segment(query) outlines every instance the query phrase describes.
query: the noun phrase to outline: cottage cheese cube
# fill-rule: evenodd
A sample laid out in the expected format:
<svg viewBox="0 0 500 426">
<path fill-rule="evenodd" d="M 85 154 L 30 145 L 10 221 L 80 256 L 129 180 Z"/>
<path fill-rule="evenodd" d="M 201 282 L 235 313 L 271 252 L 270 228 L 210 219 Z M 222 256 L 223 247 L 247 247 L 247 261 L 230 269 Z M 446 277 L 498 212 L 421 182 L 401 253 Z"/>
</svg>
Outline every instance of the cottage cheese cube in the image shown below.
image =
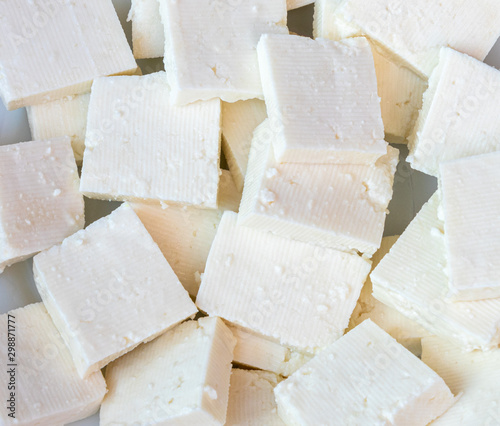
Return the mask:
<svg viewBox="0 0 500 426">
<path fill-rule="evenodd" d="M 92 88 L 89 110 L 81 184 L 80 190 L 89 197 L 120 200 L 156 200 L 216 208 L 219 176 L 221 106 L 219 100 L 200 102 L 184 107 L 176 107 L 169 104 L 170 93 L 165 72 L 160 72 L 143 76 L 122 76 L 97 79 Z"/>
<path fill-rule="evenodd" d="M 108 216 L 99 220 L 65 240 L 61 244 L 41 253 L 34 258 L 34 272 L 37 288 L 55 324 L 68 346 L 80 376 L 86 377 L 143 342 L 151 340 L 173 326 L 196 313 L 196 308 L 157 246 L 130 206 L 124 204 Z"/>
<path fill-rule="evenodd" d="M 263 35 L 257 47 L 261 76 L 268 116 L 278 132 L 273 143 L 276 161 L 283 162 L 352 164 L 372 164 L 387 151 L 382 120 L 373 58 L 369 44 L 363 37 L 336 42 L 325 40 L 312 40 L 305 37 L 290 35 Z"/>
<path fill-rule="evenodd" d="M 109 365 L 106 370 L 106 379 L 109 391 L 101 407 L 100 426 L 150 424 L 197 425 L 221 425 L 225 423 L 230 381 L 232 354 L 235 342 L 231 333 L 219 318 L 201 318 L 197 321 L 188 321 L 161 336 L 154 341 L 140 347 Z"/>
<path fill-rule="evenodd" d="M 315 358 L 277 386 L 274 390 L 280 416 L 286 424 L 301 425 L 317 425 L 321 424 L 340 425 L 426 425 L 443 413 L 454 403 L 454 397 L 444 382 L 438 375 L 370 320 L 367 320 L 320 353 Z"/>
<path fill-rule="evenodd" d="M 256 129 L 252 144 L 242 200 L 240 207 L 239 224 L 272 232 L 285 237 L 346 251 L 353 251 L 357 250 L 370 256 L 380 247 L 388 205 L 392 195 L 392 186 L 398 158 L 398 150 L 388 146 L 387 154 L 371 166 L 361 165 L 320 165 L 289 163 L 280 164 L 275 160 L 272 145 L 276 132 L 268 119 Z"/>
<path fill-rule="evenodd" d="M 134 57 L 138 59 L 154 58 L 163 57 L 164 53 L 165 43 L 164 29 L 161 20 L 159 12 L 159 5 L 158 0 L 131 0 L 131 6 L 127 20 L 132 22 L 132 41 Z"/>
<path fill-rule="evenodd" d="M 500 101 L 500 71 L 466 55 L 444 47 L 441 51 L 439 64 L 432 74 L 429 83 L 429 88 L 424 95 L 423 106 L 409 141 L 410 154 L 408 160 L 413 168 L 437 177 L 441 162 L 500 150 L 500 124 L 497 118 L 497 106 Z"/>
<path fill-rule="evenodd" d="M 370 268 L 370 263 L 358 256 L 287 239 L 265 232 L 237 225 L 237 214 L 225 211 L 211 249 L 196 302 L 199 308 L 210 315 L 218 316 L 230 322 L 299 350 L 313 352 L 327 345 L 341 336 L 348 324 L 349 319 Z"/>
<path fill-rule="evenodd" d="M 84 2 L 77 2 L 66 0 L 5 0 L 2 5 L 2 13 L 0 17 L 0 26 L 2 30 L 2 39 L 0 43 L 0 96 L 8 110 L 58 99 L 71 95 L 88 92 L 94 78 L 105 75 L 134 73 L 137 67 L 124 33 L 112 4 L 111 0 L 88 0 Z"/>
<path fill-rule="evenodd" d="M 64 137 L 50 140 L 29 142 L 0 146 L 0 273 L 6 267 L 30 257 L 36 253 L 58 243 L 84 226 L 84 200 L 78 190 L 79 178 L 69 138 Z"/>
<path fill-rule="evenodd" d="M 421 210 L 392 248 L 370 275 L 373 287 L 373 296 L 384 304 L 396 309 L 408 318 L 417 322 L 433 334 L 453 340 L 461 346 L 470 350 L 475 349 L 487 350 L 496 347 L 500 342 L 500 299 L 495 299 L 467 302 L 452 302 L 447 299 L 449 284 L 445 269 L 447 264 L 443 223 L 438 214 L 440 203 L 437 192 Z"/>
<path fill-rule="evenodd" d="M 273 33 L 287 34 L 286 19 L 286 0 L 255 0 L 245 1 L 223 0 L 204 2 L 196 0 L 185 0 L 181 2 L 169 0 L 160 0 L 160 13 L 165 32 L 165 66 L 172 91 L 172 102 L 176 104 L 187 104 L 195 101 L 216 98 L 229 102 L 263 97 L 257 54 L 255 49 L 262 34 Z"/>
<path fill-rule="evenodd" d="M 50 426 L 66 424 L 86 417 L 97 411 L 106 392 L 106 384 L 100 370 L 85 379 L 80 378 L 73 363 L 70 353 L 42 303 L 37 303 L 0 315 L 0 351 L 4 365 L 0 372 L 2 408 L 0 412 L 0 424 L 7 426 L 13 425 L 20 426 Z"/>
</svg>

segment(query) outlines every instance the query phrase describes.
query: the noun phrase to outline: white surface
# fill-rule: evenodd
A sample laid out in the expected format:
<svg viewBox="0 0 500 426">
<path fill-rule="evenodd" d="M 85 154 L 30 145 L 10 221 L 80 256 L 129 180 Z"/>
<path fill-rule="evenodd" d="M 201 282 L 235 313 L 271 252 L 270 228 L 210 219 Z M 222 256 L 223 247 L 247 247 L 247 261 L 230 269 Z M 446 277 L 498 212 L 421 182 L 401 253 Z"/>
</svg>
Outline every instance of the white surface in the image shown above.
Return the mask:
<svg viewBox="0 0 500 426">
<path fill-rule="evenodd" d="M 387 217 L 385 235 L 401 234 L 423 204 L 432 194 L 436 188 L 436 179 L 412 170 L 407 163 L 403 162 L 398 166 L 394 186 L 394 197 L 389 207 L 391 214 Z M 4 313 L 10 310 L 41 300 L 35 288 L 32 275 L 32 263 L 31 259 L 6 269 L 4 273 L 0 275 L 0 313 Z M 22 141 L 27 141 L 31 138 L 25 110 L 23 109 L 7 112 L 0 101 L 0 145 L 10 144 Z M 112 203 L 86 199 L 86 218 L 87 224 L 109 213 L 119 205 L 115 202 Z M 292 31 L 301 31 L 307 28 L 311 31 L 312 24 L 306 24 L 304 20 L 312 18 L 312 6 L 297 10 L 289 14 L 289 26 Z M 113 0 L 121 21 L 130 42 L 131 24 L 126 22 L 126 18 L 130 5 L 130 0 Z M 484 62 L 500 68 L 500 43 L 498 41 Z M 160 71 L 161 67 L 161 61 L 140 61 L 139 64 L 144 72 Z M 97 426 L 99 422 L 97 414 L 89 418 L 75 423 L 72 426 Z M 402 159 L 407 153 L 406 148 L 398 146 L 402 153 Z"/>
</svg>

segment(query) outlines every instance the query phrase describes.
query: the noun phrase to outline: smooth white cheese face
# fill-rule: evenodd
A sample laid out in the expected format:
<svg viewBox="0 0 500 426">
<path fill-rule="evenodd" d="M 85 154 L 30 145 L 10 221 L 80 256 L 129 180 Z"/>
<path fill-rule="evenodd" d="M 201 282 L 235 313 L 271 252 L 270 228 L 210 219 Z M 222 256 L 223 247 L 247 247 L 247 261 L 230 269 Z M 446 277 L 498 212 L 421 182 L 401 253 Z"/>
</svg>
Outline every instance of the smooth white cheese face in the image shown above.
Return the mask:
<svg viewBox="0 0 500 426">
<path fill-rule="evenodd" d="M 287 13 L 285 0 L 250 0 L 244 1 L 224 0 L 210 1 L 186 0 L 180 1 L 160 0 L 160 12 L 165 32 L 165 67 L 172 90 L 172 103 L 184 105 L 199 100 L 219 98 L 226 102 L 232 102 L 256 98 L 263 98 L 256 47 L 262 34 L 274 33 L 289 34 L 286 25 Z"/>
<path fill-rule="evenodd" d="M 316 244 L 344 251 L 359 251 L 370 257 L 380 247 L 388 205 L 392 195 L 392 186 L 398 159 L 398 150 L 389 146 L 387 154 L 374 165 L 320 165 L 291 163 L 279 164 L 274 157 L 272 142 L 276 137 L 276 129 L 272 127 L 272 123 L 269 118 L 256 129 L 252 143 L 239 217 L 239 224 L 272 232 L 284 237 Z"/>
<path fill-rule="evenodd" d="M 222 148 L 237 188 L 241 191 L 244 183 L 253 133 L 256 127 L 262 123 L 267 116 L 265 102 L 258 99 L 251 99 L 253 100 L 240 101 L 233 103 L 222 103 Z"/>
<path fill-rule="evenodd" d="M 449 281 L 449 297 L 453 300 L 473 300 L 493 298 L 500 298 L 500 266 L 496 254 L 500 249 L 500 200 L 498 196 L 500 187 L 500 152 L 487 154 L 441 163 L 440 170 L 440 180 L 444 217 L 445 243 L 447 252 Z"/>
<path fill-rule="evenodd" d="M 323 425 L 335 423 L 341 425 L 426 425 L 443 413 L 454 403 L 454 397 L 442 379 L 432 370 L 371 321 L 367 320 L 317 355 L 312 360 L 275 388 L 275 393 L 279 414 L 286 424 L 295 425 Z"/>
<path fill-rule="evenodd" d="M 165 44 L 164 28 L 160 17 L 158 0 L 131 0 L 131 6 L 127 20 L 132 22 L 132 36 L 133 54 L 136 59 L 156 58 L 163 57 Z"/>
<path fill-rule="evenodd" d="M 280 381 L 280 377 L 273 373 L 261 371 L 255 371 L 233 368 L 231 376 L 226 426 L 258 425 L 275 426 L 283 426 L 285 425 L 278 415 L 273 391 L 275 387 Z"/>
<path fill-rule="evenodd" d="M 346 22 L 360 30 L 386 51 L 386 55 L 393 58 L 395 62 L 408 67 L 425 79 L 429 77 L 438 60 L 440 47 L 447 46 L 483 60 L 500 35 L 500 9 L 496 0 L 455 0 L 439 2 L 432 0 L 407 1 L 403 0 L 373 0 L 369 2 L 362 0 L 345 0 L 339 7 L 338 12 Z"/>
<path fill-rule="evenodd" d="M 454 394 L 461 394 L 457 402 L 444 414 L 433 422 L 432 426 L 481 425 L 497 425 L 500 418 L 500 349 L 496 348 L 485 352 L 480 351 L 466 352 L 461 348 L 448 341 L 433 336 L 422 339 L 422 361 L 424 362 L 441 376 Z"/>
<path fill-rule="evenodd" d="M 448 300 L 449 284 L 445 269 L 447 264 L 443 223 L 438 216 L 438 210 L 440 206 L 439 195 L 437 192 L 421 210 L 392 248 L 370 275 L 373 287 L 373 296 L 383 303 L 397 310 L 408 318 L 417 322 L 433 334 L 454 341 L 465 349 L 492 349 L 500 343 L 500 299 L 495 299 L 467 302 L 452 302 Z"/>
<path fill-rule="evenodd" d="M 88 92 L 94 78 L 101 76 L 119 74 L 130 74 L 136 72 L 137 66 L 114 8 L 111 0 L 88 0 L 84 2 L 33 0 L 7 0 L 3 2 L 0 23 L 2 30 L 2 39 L 0 43 L 0 96 L 8 110 L 59 99 L 65 96 Z"/>
<path fill-rule="evenodd" d="M 410 154 L 408 160 L 415 169 L 434 176 L 438 175 L 440 162 L 496 151 L 500 149 L 500 123 L 497 118 L 500 99 L 500 71 L 471 57 L 448 48 L 442 48 L 440 54 L 440 60 L 429 81 L 429 89 L 424 93 L 423 106 L 409 141 Z"/>
<path fill-rule="evenodd" d="M 221 108 L 219 100 L 200 102 L 182 108 L 170 105 L 171 94 L 164 71 L 143 76 L 126 76 L 99 78 L 94 82 L 90 101 L 80 191 L 92 198 L 123 200 L 156 200 L 216 208 L 219 178 L 220 134 Z"/>
<path fill-rule="evenodd" d="M 229 330 L 220 319 L 211 317 L 183 323 L 150 343 L 141 346 L 108 366 L 105 375 L 109 391 L 101 407 L 100 426 L 124 425 L 198 425 L 221 425 L 225 423 L 230 381 L 232 355 L 235 342 L 234 338 Z"/>
<path fill-rule="evenodd" d="M 237 214 L 225 211 L 212 246 L 196 301 L 199 308 L 210 315 L 218 316 L 230 322 L 275 340 L 282 344 L 302 351 L 313 352 L 338 339 L 343 333 L 370 268 L 370 263 L 358 256 L 287 239 L 265 232 L 237 225 Z"/>
<path fill-rule="evenodd" d="M 387 144 L 384 140 L 384 132 L 374 64 L 370 46 L 364 38 L 350 39 L 336 42 L 328 40 L 316 40 L 294 35 L 263 35 L 257 47 L 262 82 L 269 121 L 276 127 L 277 136 L 272 145 L 278 162 L 352 164 L 372 164 L 387 152 Z"/>
<path fill-rule="evenodd" d="M 85 379 L 80 378 L 73 363 L 70 353 L 42 303 L 37 303 L 0 315 L 0 352 L 4 364 L 0 372 L 0 396 L 3 405 L 0 411 L 0 423 L 4 426 L 50 426 L 67 424 L 88 417 L 97 411 L 106 392 L 106 384 L 100 370 Z M 12 346 L 7 345 L 9 341 L 14 342 Z M 15 351 L 8 351 L 9 346 Z M 10 412 L 15 418 L 9 417 Z M 12 407 L 12 411 L 5 407 Z"/>
<path fill-rule="evenodd" d="M 195 314 L 197 310 L 158 247 L 130 206 L 125 203 L 112 213 L 66 239 L 61 244 L 41 253 L 34 258 L 34 274 L 37 288 L 55 324 L 68 346 L 80 376 L 86 377 L 143 342 L 151 340 L 185 319 Z"/>
<path fill-rule="evenodd" d="M 29 257 L 60 242 L 65 238 L 84 227 L 84 200 L 78 189 L 79 179 L 69 137 L 63 137 L 50 140 L 29 142 L 0 146 L 0 273 L 6 267 Z"/>
<path fill-rule="evenodd" d="M 27 114 L 32 137 L 35 140 L 40 140 L 66 136 L 70 136 L 74 154 L 77 163 L 81 163 L 83 158 L 83 154 L 85 147 L 85 133 L 87 122 L 88 107 L 90 98 L 90 94 L 83 94 L 71 96 L 47 103 L 32 106 L 27 108 Z"/>
</svg>

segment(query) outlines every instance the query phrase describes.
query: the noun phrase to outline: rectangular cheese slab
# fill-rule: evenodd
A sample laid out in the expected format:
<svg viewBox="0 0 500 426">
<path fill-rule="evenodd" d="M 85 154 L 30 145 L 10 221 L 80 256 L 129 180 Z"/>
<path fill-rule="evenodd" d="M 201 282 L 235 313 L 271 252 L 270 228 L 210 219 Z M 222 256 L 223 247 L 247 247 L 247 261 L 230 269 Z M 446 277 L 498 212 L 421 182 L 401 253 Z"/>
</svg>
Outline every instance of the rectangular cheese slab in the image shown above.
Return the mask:
<svg viewBox="0 0 500 426">
<path fill-rule="evenodd" d="M 199 308 L 210 315 L 219 316 L 225 320 L 299 350 L 313 352 L 327 345 L 342 336 L 370 268 L 370 263 L 358 256 L 287 239 L 265 232 L 237 225 L 237 214 L 225 211 L 210 252 L 196 301 Z"/>
<path fill-rule="evenodd" d="M 471 57 L 448 48 L 444 48 L 440 50 L 439 63 L 429 79 L 429 87 L 423 98 L 423 105 L 414 129 L 409 139 L 410 154 L 408 160 L 413 168 L 434 176 L 438 176 L 440 162 L 496 151 L 500 149 L 500 123 L 497 117 L 500 100 L 500 71 Z"/>
<path fill-rule="evenodd" d="M 91 415 L 97 411 L 106 392 L 106 384 L 101 372 L 97 371 L 85 379 L 80 378 L 75 367 L 70 353 L 42 303 L 37 303 L 0 315 L 0 353 L 4 364 L 0 372 L 0 397 L 2 401 L 2 408 L 0 412 L 0 424 L 4 426 L 48 426 L 61 425 L 77 421 Z"/>
<path fill-rule="evenodd" d="M 275 156 L 278 162 L 350 164 L 372 164 L 387 152 L 387 144 L 384 140 L 384 133 L 373 58 L 369 44 L 364 37 L 340 41 L 316 40 L 294 35 L 263 35 L 257 47 L 261 76 L 269 121 L 276 130 L 277 136 L 273 142 Z"/>
<path fill-rule="evenodd" d="M 139 59 L 154 58 L 163 57 L 164 53 L 165 43 L 164 29 L 161 20 L 159 12 L 159 5 L 158 0 L 131 0 L 131 6 L 127 20 L 132 22 L 132 43 L 134 58 Z"/>
<path fill-rule="evenodd" d="M 230 382 L 232 354 L 235 341 L 229 330 L 220 319 L 212 317 L 185 322 L 151 342 L 138 348 L 109 365 L 106 370 L 106 380 L 109 390 L 100 410 L 100 426 L 144 424 L 148 425 L 156 424 L 181 426 L 200 425 L 224 425 L 226 417 Z"/>
<path fill-rule="evenodd" d="M 398 150 L 389 146 L 386 154 L 373 166 L 359 165 L 320 165 L 289 163 L 281 164 L 276 161 L 272 147 L 276 133 L 268 119 L 259 126 L 254 133 L 238 221 L 242 225 L 272 232 L 287 238 L 308 242 L 344 251 L 360 251 L 370 258 L 380 246 L 389 202 L 392 197 L 392 187 L 398 159 Z"/>
<path fill-rule="evenodd" d="M 84 227 L 84 200 L 78 189 L 79 179 L 69 137 L 63 137 L 44 141 L 40 140 L 29 142 L 0 146 L 0 273 L 6 267 L 30 257 L 40 251 L 48 248 Z"/>
<path fill-rule="evenodd" d="M 142 343 L 158 336 L 174 325 L 195 314 L 197 310 L 168 263 L 140 220 L 128 204 L 124 204 L 108 216 L 102 218 L 68 238 L 61 244 L 41 253 L 34 258 L 34 275 L 37 288 L 55 324 L 68 346 L 80 376 L 85 377 Z"/>
<path fill-rule="evenodd" d="M 421 210 L 392 248 L 370 275 L 373 287 L 373 296 L 383 303 L 395 309 L 412 320 L 416 321 L 433 334 L 447 339 L 451 339 L 464 348 L 486 350 L 496 347 L 500 342 L 500 299 L 495 299 L 467 302 L 452 302 L 447 299 L 449 284 L 445 269 L 447 265 L 443 221 L 437 216 L 440 205 L 439 195 L 437 192 Z"/>
<path fill-rule="evenodd" d="M 289 425 L 413 425 L 425 426 L 447 410 L 454 402 L 454 397 L 445 383 L 437 374 L 370 320 L 367 320 L 321 352 L 315 358 L 277 386 L 275 392 L 279 415 Z"/>
<path fill-rule="evenodd" d="M 80 190 L 91 198 L 138 201 L 153 200 L 213 208 L 217 206 L 219 175 L 221 106 L 219 100 L 200 102 L 184 107 L 177 107 L 170 104 L 170 92 L 165 71 L 143 76 L 126 76 L 99 78 L 94 82 L 90 101 Z"/>
<path fill-rule="evenodd" d="M 88 0 L 84 2 L 78 2 L 67 0 L 5 0 L 2 5 L 0 24 L 3 36 L 0 45 L 0 96 L 8 110 L 59 99 L 65 96 L 88 92 L 94 79 L 99 76 L 135 73 L 137 66 L 114 8 L 111 0 Z"/>
</svg>

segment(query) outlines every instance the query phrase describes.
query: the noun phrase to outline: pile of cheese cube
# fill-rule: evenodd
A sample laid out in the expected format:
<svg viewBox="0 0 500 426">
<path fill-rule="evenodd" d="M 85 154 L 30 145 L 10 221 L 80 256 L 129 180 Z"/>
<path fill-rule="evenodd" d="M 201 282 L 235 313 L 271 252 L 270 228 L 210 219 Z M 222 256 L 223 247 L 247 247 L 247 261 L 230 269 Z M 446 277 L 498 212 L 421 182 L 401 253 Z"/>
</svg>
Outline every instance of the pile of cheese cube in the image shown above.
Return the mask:
<svg viewBox="0 0 500 426">
<path fill-rule="evenodd" d="M 288 33 L 287 11 L 313 1 L 259 0 L 131 0 L 133 54 L 110 0 L 4 0 L 0 2 L 0 94 L 7 109 L 26 107 L 33 141 L 0 146 L 0 270 L 33 256 L 33 274 L 42 302 L 0 315 L 0 425 L 60 425 L 82 419 L 100 410 L 100 425 L 447 425 L 500 425 L 500 129 L 500 71 L 481 62 L 500 35 L 500 3 L 496 0 L 316 0 L 313 39 Z M 400 152 L 387 142 L 408 143 L 412 168 L 439 178 L 439 188 L 400 237 L 382 238 Z M 84 197 L 124 202 L 112 213 L 85 227 Z M 143 75 L 135 59 L 163 57 L 165 70 Z M 230 170 L 220 170 L 222 149 Z"/>
</svg>

